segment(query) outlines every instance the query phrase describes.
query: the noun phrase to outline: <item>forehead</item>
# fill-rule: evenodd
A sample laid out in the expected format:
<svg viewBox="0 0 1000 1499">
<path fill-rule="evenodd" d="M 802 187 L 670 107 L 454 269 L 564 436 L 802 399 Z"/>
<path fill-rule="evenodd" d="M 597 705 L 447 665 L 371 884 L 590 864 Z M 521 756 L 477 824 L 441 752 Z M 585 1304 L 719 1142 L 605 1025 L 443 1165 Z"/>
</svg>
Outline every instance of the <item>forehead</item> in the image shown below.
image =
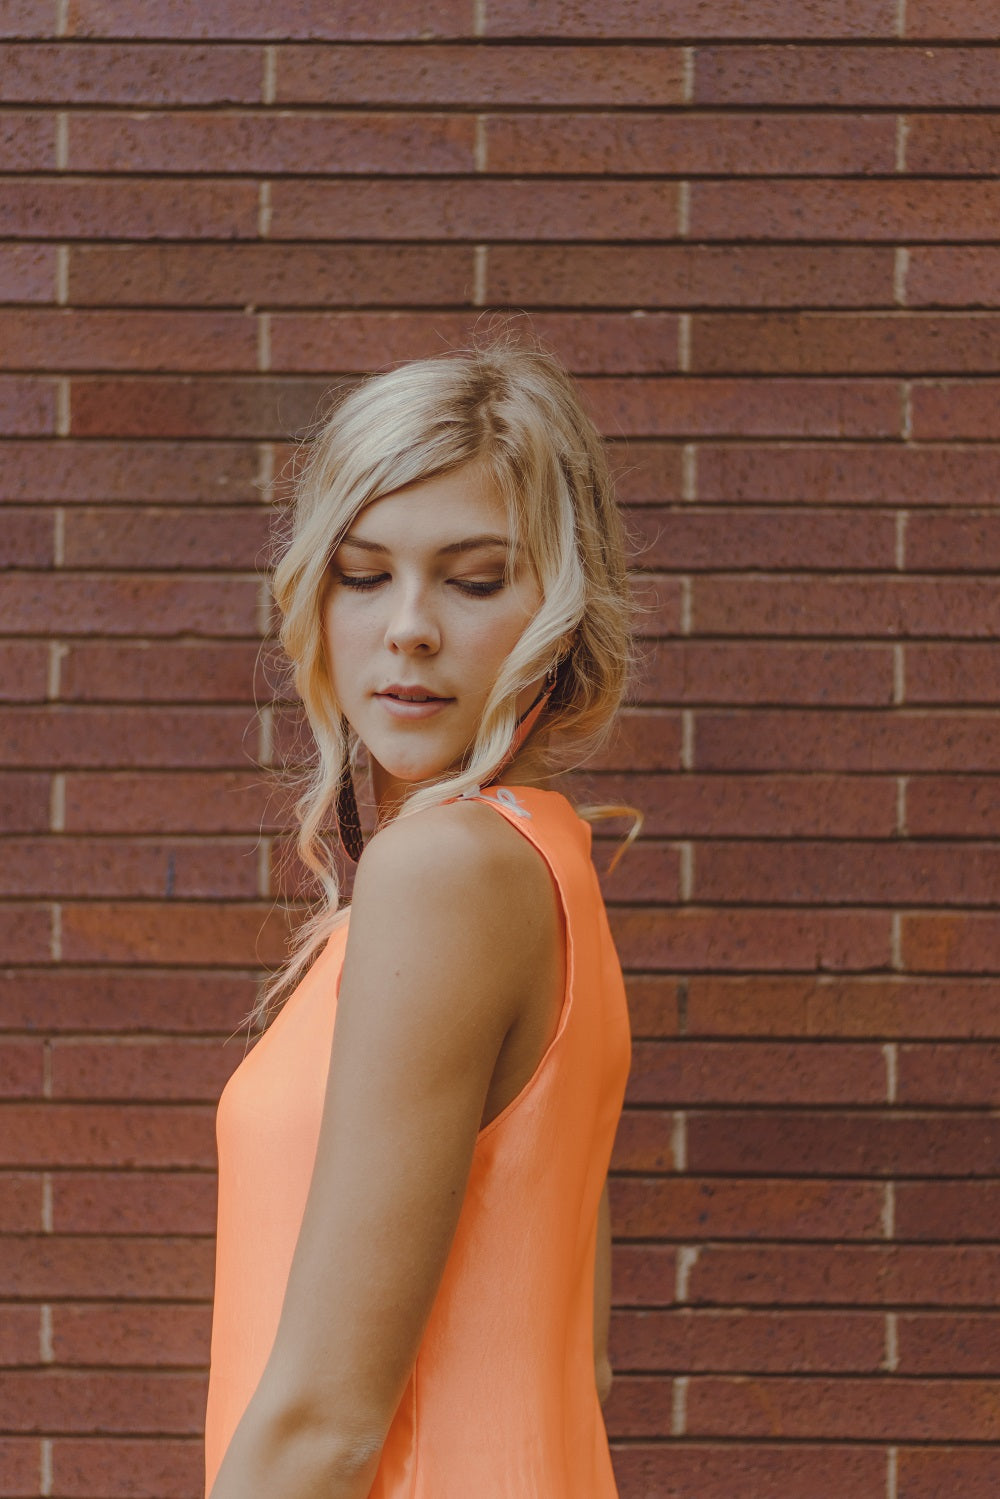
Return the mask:
<svg viewBox="0 0 1000 1499">
<path fill-rule="evenodd" d="M 480 463 L 473 464 L 408 485 L 372 502 L 361 510 L 349 527 L 347 542 L 353 537 L 395 550 L 431 547 L 436 549 L 472 538 L 489 536 L 502 543 L 510 541 L 511 531 L 505 504 L 488 473 Z"/>
</svg>

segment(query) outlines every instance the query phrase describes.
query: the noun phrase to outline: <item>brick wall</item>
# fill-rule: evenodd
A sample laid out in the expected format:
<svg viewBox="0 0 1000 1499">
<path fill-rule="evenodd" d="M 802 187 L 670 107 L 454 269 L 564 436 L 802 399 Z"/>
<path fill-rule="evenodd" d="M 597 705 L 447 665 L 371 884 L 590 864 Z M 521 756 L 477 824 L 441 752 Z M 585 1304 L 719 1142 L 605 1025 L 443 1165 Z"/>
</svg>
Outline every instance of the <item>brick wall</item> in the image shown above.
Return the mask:
<svg viewBox="0 0 1000 1499">
<path fill-rule="evenodd" d="M 1000 1471 L 1000 1142 L 1000 921 L 998 400 L 1000 7 L 992 0 L 348 0 L 5 0 L 0 6 L 0 425 L 3 831 L 1 1094 L 0 1496 L 186 1499 L 199 1494 L 214 1211 L 212 1107 L 241 1045 L 221 1046 L 251 1002 L 258 967 L 282 949 L 272 873 L 282 819 L 261 788 L 276 736 L 259 651 L 270 483 L 332 378 L 458 342 L 487 308 L 523 309 L 578 374 L 616 450 L 633 528 L 643 544 L 646 662 L 637 703 L 589 788 L 647 808 L 646 837 L 607 885 L 632 997 L 635 1066 L 617 1151 L 614 1358 L 620 1374 L 608 1411 L 623 1499 L 922 1499 L 995 1493 Z"/>
</svg>

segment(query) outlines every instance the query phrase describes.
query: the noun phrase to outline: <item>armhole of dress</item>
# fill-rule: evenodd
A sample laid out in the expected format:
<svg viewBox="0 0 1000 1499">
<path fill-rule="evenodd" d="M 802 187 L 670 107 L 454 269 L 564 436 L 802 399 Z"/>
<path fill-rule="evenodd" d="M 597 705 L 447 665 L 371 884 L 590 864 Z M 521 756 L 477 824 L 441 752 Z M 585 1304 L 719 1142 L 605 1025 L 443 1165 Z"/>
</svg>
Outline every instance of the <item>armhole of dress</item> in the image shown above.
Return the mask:
<svg viewBox="0 0 1000 1499">
<path fill-rule="evenodd" d="M 490 806 L 529 842 L 545 865 L 557 895 L 565 936 L 565 981 L 557 1027 L 529 1079 L 503 1109 L 477 1133 L 477 1144 L 506 1120 L 535 1090 L 566 1028 L 571 1011 L 575 971 L 575 956 L 569 905 L 563 883 L 543 843 L 530 827 L 535 817 L 519 804 L 511 792 L 509 799 L 481 792 L 463 799 L 475 800 Z"/>
</svg>

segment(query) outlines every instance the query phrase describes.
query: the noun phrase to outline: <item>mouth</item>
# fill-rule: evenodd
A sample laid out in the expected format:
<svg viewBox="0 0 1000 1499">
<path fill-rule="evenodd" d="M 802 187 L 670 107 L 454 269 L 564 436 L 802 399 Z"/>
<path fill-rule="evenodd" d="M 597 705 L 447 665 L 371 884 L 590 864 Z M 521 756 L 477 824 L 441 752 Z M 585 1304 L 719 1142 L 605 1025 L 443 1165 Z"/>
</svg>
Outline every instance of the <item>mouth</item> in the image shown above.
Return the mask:
<svg viewBox="0 0 1000 1499">
<path fill-rule="evenodd" d="M 452 702 L 453 698 L 434 693 L 422 687 L 407 687 L 394 685 L 375 694 L 379 697 L 402 703 L 419 704 Z"/>
</svg>

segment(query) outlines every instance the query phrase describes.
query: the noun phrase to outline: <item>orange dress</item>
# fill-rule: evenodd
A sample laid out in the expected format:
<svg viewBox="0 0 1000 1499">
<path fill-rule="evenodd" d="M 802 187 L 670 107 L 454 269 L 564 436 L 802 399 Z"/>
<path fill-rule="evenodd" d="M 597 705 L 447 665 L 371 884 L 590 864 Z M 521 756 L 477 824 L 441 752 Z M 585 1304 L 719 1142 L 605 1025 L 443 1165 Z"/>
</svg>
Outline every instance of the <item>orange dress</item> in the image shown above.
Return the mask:
<svg viewBox="0 0 1000 1499">
<path fill-rule="evenodd" d="M 409 1381 L 388 1433 L 370 1499 L 615 1499 L 617 1493 L 593 1369 L 593 1287 L 598 1210 L 630 1064 L 630 1039 L 623 982 L 590 854 L 590 830 L 560 793 L 499 785 L 479 794 L 539 850 L 555 880 L 565 916 L 567 939 L 566 991 L 556 1033 L 528 1084 L 478 1135 L 458 1227 Z M 219 1194 L 216 1282 L 206 1432 L 207 1494 L 272 1347 L 317 1147 L 347 925 L 336 930 L 287 1003 L 227 1084 L 218 1108 Z"/>
</svg>

